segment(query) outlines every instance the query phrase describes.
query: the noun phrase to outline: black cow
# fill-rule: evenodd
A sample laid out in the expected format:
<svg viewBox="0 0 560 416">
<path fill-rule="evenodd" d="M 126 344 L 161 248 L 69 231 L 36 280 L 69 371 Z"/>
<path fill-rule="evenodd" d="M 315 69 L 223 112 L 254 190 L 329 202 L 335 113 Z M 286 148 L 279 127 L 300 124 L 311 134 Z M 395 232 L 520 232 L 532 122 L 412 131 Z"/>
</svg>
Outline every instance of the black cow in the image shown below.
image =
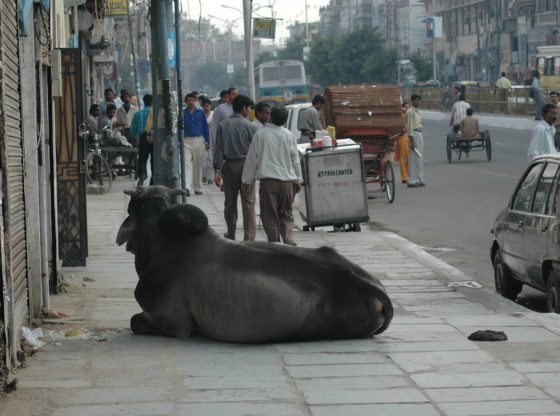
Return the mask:
<svg viewBox="0 0 560 416">
<path fill-rule="evenodd" d="M 225 239 L 209 228 L 207 216 L 198 208 L 192 205 L 174 205 L 173 200 L 180 191 L 158 186 L 152 186 L 124 192 L 132 197 L 128 209 L 129 215 L 119 229 L 117 244 L 127 243 L 127 250 L 135 254 L 135 266 L 140 279 L 134 294 L 143 312 L 132 316 L 131 327 L 135 333 L 188 337 L 195 331 L 214 339 L 233 342 L 259 343 L 263 342 L 361 338 L 380 333 L 388 327 L 393 315 L 392 304 L 381 283 L 367 272 L 328 247 L 313 249 L 263 242 L 236 242 Z"/>
</svg>

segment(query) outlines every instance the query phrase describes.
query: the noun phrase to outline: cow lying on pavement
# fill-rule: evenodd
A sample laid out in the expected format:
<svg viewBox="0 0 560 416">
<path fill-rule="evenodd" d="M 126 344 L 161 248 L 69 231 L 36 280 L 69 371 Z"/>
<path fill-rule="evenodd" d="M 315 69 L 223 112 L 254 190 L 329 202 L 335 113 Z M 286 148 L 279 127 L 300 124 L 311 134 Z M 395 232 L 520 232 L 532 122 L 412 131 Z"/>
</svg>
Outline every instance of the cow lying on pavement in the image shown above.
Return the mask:
<svg viewBox="0 0 560 416">
<path fill-rule="evenodd" d="M 284 341 L 361 338 L 380 333 L 388 327 L 393 315 L 392 304 L 381 283 L 367 272 L 328 247 L 313 249 L 263 242 L 235 242 L 223 238 L 208 226 L 208 218 L 200 209 L 192 205 L 174 205 L 173 200 L 181 191 L 158 186 L 150 186 L 124 192 L 132 197 L 128 207 L 129 215 L 120 227 L 116 244 L 126 244 L 127 250 L 135 254 L 135 264 L 139 279 L 134 295 L 143 311 L 131 317 L 131 328 L 137 334 L 154 334 L 178 337 L 188 337 L 195 332 L 222 341 L 254 343 Z"/>
</svg>

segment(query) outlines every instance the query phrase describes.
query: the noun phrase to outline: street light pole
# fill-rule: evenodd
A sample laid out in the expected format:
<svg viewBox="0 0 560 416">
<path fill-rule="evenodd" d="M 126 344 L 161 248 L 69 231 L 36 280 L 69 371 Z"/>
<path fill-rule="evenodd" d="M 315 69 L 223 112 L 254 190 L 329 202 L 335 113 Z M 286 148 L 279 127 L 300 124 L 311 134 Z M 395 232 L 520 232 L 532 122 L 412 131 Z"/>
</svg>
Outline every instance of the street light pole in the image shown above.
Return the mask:
<svg viewBox="0 0 560 416">
<path fill-rule="evenodd" d="M 247 84 L 249 97 L 254 101 L 256 97 L 255 91 L 254 68 L 254 62 L 252 40 L 252 0 L 243 0 L 244 33 L 245 39 L 246 72 L 247 78 Z"/>
</svg>

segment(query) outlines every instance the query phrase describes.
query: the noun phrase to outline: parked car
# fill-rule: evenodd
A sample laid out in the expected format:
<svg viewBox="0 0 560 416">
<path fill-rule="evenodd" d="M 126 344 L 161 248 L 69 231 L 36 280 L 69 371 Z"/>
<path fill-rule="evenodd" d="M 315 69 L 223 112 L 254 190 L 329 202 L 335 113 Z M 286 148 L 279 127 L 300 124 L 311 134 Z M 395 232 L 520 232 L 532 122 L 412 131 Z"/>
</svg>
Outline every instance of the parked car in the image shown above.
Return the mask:
<svg viewBox="0 0 560 416">
<path fill-rule="evenodd" d="M 289 129 L 293 133 L 297 140 L 299 140 L 301 133 L 298 128 L 299 124 L 299 121 L 302 110 L 311 107 L 312 104 L 309 102 L 305 103 L 293 104 L 285 106 L 289 112 L 288 120 L 286 122 L 285 127 Z"/>
<path fill-rule="evenodd" d="M 547 311 L 560 313 L 560 154 L 552 154 L 539 157 L 532 161 L 522 176 L 507 206 L 500 212 L 495 221 L 493 231 L 493 241 L 490 254 L 494 269 L 496 291 L 508 299 L 515 300 L 525 284 L 546 293 Z"/>
</svg>

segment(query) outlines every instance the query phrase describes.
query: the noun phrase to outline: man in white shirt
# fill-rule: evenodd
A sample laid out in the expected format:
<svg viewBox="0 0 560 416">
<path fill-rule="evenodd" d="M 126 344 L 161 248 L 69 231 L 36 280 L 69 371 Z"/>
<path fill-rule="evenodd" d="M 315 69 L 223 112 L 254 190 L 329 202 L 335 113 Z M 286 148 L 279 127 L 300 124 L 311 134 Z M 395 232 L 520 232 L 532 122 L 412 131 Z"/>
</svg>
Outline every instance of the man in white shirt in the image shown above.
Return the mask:
<svg viewBox="0 0 560 416">
<path fill-rule="evenodd" d="M 551 104 L 547 104 L 543 107 L 542 114 L 543 120 L 539 121 L 533 130 L 532 137 L 527 154 L 530 162 L 537 157 L 544 154 L 555 153 L 556 149 L 554 145 L 554 135 L 556 130 L 553 126 L 557 119 L 557 110 L 555 106 Z"/>
<path fill-rule="evenodd" d="M 467 114 L 466 113 L 467 109 L 470 108 L 470 104 L 465 101 L 465 96 L 461 94 L 458 101 L 453 105 L 450 124 L 452 127 L 454 132 L 456 133 L 459 131 L 462 120 L 466 118 Z"/>
<path fill-rule="evenodd" d="M 251 142 L 245 162 L 242 178 L 243 187 L 248 189 L 256 179 L 260 180 L 259 198 L 260 202 L 260 214 L 265 232 L 269 242 L 280 242 L 280 237 L 285 244 L 296 245 L 293 239 L 293 230 L 294 220 L 292 210 L 294 194 L 299 192 L 302 175 L 295 136 L 287 129 L 282 127 L 288 117 L 288 110 L 283 106 L 275 106 L 271 111 L 271 123 L 255 133 Z"/>
</svg>

